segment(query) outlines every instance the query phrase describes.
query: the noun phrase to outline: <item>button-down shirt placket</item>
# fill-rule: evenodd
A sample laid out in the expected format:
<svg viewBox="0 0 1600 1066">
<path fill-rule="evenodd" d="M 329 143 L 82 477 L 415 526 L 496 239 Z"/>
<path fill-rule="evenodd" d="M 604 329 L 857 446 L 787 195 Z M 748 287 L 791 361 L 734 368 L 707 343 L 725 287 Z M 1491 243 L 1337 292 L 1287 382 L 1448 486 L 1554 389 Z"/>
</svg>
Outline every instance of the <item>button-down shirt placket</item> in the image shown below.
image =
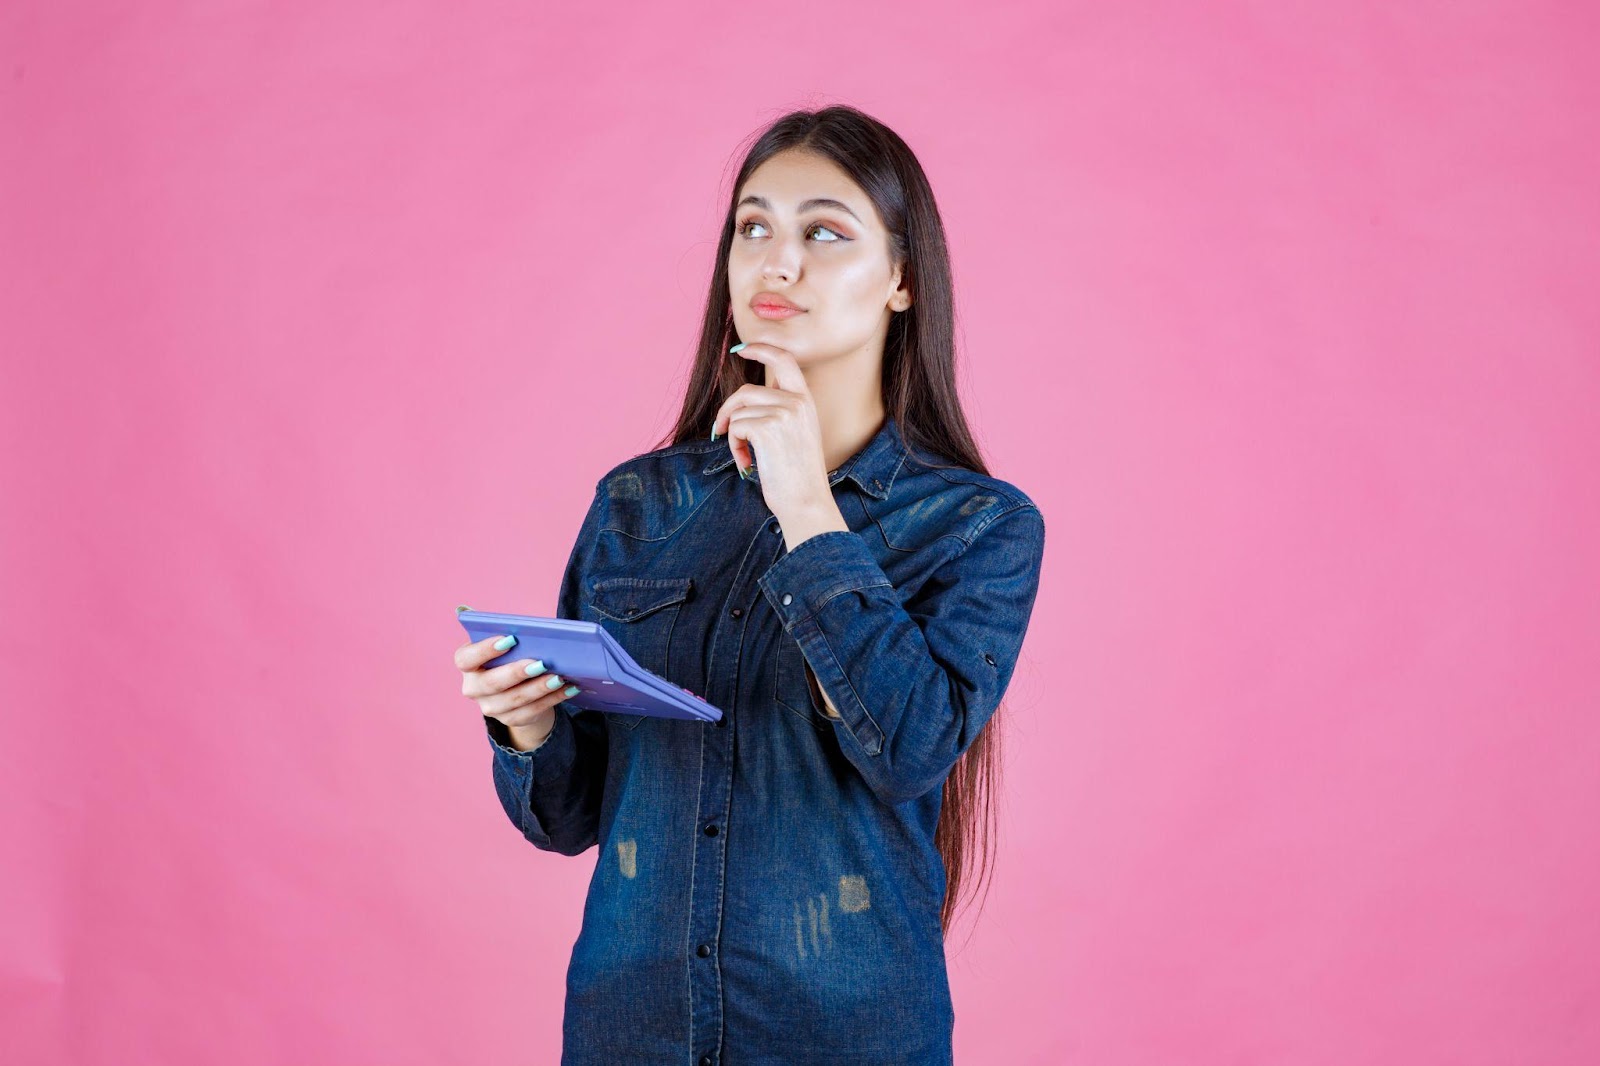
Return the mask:
<svg viewBox="0 0 1600 1066">
<path fill-rule="evenodd" d="M 697 824 L 700 828 L 691 874 L 691 955 L 690 978 L 693 1047 L 709 1056 L 718 1051 L 723 1027 L 719 943 L 726 872 L 726 851 L 730 834 L 738 831 L 735 815 L 730 810 L 734 750 L 738 731 L 739 680 L 745 666 L 741 661 L 751 620 L 762 598 L 758 579 L 784 550 L 775 516 L 763 524 L 742 553 L 740 568 L 718 613 L 709 661 L 707 701 L 726 710 L 715 728 L 701 730 L 700 781 Z M 719 670 L 721 663 L 738 664 L 734 670 Z"/>
</svg>

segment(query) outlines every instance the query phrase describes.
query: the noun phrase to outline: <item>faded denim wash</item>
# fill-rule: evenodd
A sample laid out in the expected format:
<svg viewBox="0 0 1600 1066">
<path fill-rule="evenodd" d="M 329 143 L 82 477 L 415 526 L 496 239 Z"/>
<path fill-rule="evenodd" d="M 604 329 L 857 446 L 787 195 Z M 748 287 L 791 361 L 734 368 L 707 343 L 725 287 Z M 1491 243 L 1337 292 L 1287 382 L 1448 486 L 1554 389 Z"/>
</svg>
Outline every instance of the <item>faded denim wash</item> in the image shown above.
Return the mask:
<svg viewBox="0 0 1600 1066">
<path fill-rule="evenodd" d="M 600 848 L 566 978 L 562 1066 L 820 1064 L 950 1064 L 953 1018 L 939 918 L 946 876 L 934 841 L 944 779 L 1000 702 L 1014 669 L 1037 592 L 1044 541 L 1042 512 L 1017 487 L 904 446 L 891 416 L 868 443 L 828 477 L 850 531 L 824 531 L 789 551 L 756 481 L 740 479 L 725 439 L 674 445 L 618 463 L 599 480 L 560 585 L 558 615 L 598 622 L 645 667 L 702 696 L 726 714 L 715 724 L 559 708 L 548 740 L 530 752 L 515 752 L 502 724 L 486 717 L 497 793 L 509 818 L 535 847 L 566 856 Z M 840 713 L 834 718 L 808 680 L 808 669 Z"/>
</svg>

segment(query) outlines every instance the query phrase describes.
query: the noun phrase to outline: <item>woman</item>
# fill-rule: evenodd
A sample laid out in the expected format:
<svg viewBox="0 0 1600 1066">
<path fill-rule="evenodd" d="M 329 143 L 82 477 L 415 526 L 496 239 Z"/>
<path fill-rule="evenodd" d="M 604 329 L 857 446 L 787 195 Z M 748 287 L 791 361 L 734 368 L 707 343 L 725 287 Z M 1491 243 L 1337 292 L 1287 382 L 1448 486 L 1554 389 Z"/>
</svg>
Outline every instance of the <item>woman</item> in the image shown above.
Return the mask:
<svg viewBox="0 0 1600 1066">
<path fill-rule="evenodd" d="M 691 384 L 674 432 L 661 447 L 616 465 L 599 480 L 560 585 L 558 616 L 598 622 L 642 664 L 724 710 L 716 723 L 567 710 L 558 666 L 530 658 L 479 671 L 510 644 L 490 638 L 457 649 L 465 691 L 486 715 L 497 793 L 509 817 L 535 847 L 571 856 L 600 847 L 566 981 L 563 1064 L 950 1063 L 953 1020 L 943 946 L 998 759 L 988 724 L 1009 682 L 1036 595 L 1045 530 L 1039 508 L 1017 487 L 987 474 L 955 396 L 951 276 L 940 220 L 922 168 L 898 135 L 854 108 L 833 107 L 783 116 L 757 139 L 739 171 L 721 239 Z"/>
</svg>

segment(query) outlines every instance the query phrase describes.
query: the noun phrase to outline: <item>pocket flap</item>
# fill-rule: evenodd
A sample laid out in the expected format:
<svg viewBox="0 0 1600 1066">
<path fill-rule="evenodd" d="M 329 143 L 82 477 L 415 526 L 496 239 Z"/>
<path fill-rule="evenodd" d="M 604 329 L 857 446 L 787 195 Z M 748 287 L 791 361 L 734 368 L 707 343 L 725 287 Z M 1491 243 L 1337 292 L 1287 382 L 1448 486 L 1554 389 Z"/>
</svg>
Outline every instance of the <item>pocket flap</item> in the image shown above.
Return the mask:
<svg viewBox="0 0 1600 1066">
<path fill-rule="evenodd" d="M 597 611 L 613 619 L 628 622 L 639 620 L 660 609 L 686 600 L 692 592 L 693 580 L 689 577 L 638 577 L 625 575 L 593 580 L 590 591 L 590 602 Z"/>
</svg>

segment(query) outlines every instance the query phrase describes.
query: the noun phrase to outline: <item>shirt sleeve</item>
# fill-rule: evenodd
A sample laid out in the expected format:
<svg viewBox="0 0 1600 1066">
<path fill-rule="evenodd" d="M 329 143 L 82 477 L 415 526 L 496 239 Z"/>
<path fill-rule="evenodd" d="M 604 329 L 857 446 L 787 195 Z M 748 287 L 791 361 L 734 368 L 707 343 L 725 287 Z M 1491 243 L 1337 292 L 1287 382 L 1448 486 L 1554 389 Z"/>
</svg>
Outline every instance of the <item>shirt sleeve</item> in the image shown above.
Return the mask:
<svg viewBox="0 0 1600 1066">
<path fill-rule="evenodd" d="M 608 728 L 603 713 L 575 710 L 567 700 L 558 704 L 552 730 L 541 744 L 525 752 L 511 747 L 508 729 L 495 718 L 483 717 L 492 751 L 493 778 L 498 798 L 508 817 L 535 847 L 566 855 L 578 855 L 596 842 L 609 746 Z M 602 488 L 598 484 L 569 557 L 559 591 L 556 618 L 579 619 L 582 582 L 595 542 L 604 503 Z"/>
<path fill-rule="evenodd" d="M 831 719 L 843 751 L 877 795 L 891 805 L 910 801 L 938 787 L 996 709 L 1013 674 L 1037 593 L 1044 545 L 1044 522 L 1038 507 L 1029 501 L 1002 512 L 983 526 L 959 553 L 939 566 L 913 595 L 903 600 L 856 531 L 831 530 L 809 537 L 775 562 L 758 581 L 787 632 L 797 641 L 821 688 L 840 712 Z"/>
</svg>

